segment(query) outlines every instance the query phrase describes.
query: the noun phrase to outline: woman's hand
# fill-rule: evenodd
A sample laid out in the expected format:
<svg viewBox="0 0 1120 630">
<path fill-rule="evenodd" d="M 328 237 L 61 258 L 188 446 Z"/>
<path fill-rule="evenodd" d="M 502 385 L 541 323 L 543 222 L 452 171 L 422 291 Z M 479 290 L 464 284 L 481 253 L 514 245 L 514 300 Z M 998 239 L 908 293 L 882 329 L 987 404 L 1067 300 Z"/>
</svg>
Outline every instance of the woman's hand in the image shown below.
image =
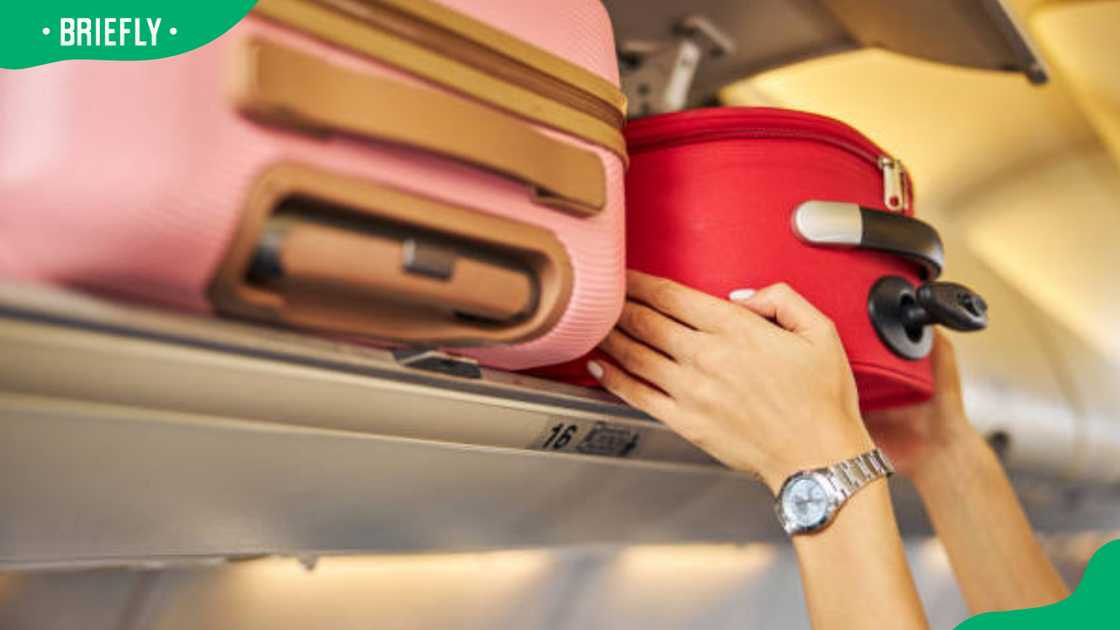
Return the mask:
<svg viewBox="0 0 1120 630">
<path fill-rule="evenodd" d="M 649 413 L 732 468 L 756 472 L 775 492 L 787 477 L 798 470 L 825 466 L 869 450 L 873 446 L 860 418 L 855 384 L 834 324 L 787 285 L 773 285 L 732 303 L 657 277 L 632 271 L 628 275 L 628 298 L 618 325 L 599 347 L 619 365 L 591 362 L 587 368 L 607 389 L 635 407 Z"/>
<path fill-rule="evenodd" d="M 981 439 L 968 421 L 964 410 L 954 349 L 948 340 L 939 331 L 935 336 L 931 359 L 933 366 L 935 393 L 930 400 L 919 404 L 867 413 L 865 417 L 868 429 L 878 445 L 886 452 L 899 472 L 913 478 L 920 477 L 924 471 L 933 466 L 940 455 L 964 441 L 976 441 Z"/>
<path fill-rule="evenodd" d="M 830 465 L 871 449 L 872 444 L 860 418 L 853 376 L 832 322 L 784 284 L 774 285 L 731 303 L 659 278 L 631 271 L 628 278 L 628 299 L 618 326 L 600 346 L 619 366 L 592 362 L 587 367 L 611 392 L 660 420 L 732 468 L 757 472 L 775 493 L 790 473 Z M 877 483 L 854 495 L 834 523 L 822 534 L 793 538 L 813 628 L 869 628 L 888 618 L 892 628 L 927 628 L 909 572 L 885 483 Z"/>
</svg>

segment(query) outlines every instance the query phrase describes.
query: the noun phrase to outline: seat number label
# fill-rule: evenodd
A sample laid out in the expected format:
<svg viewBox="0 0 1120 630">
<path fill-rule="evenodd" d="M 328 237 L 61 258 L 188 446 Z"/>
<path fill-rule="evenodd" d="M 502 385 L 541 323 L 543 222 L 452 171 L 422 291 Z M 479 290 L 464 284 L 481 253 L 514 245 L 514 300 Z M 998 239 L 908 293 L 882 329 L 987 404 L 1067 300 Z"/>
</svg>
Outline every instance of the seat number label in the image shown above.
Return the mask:
<svg viewBox="0 0 1120 630">
<path fill-rule="evenodd" d="M 626 425 L 599 421 L 589 422 L 572 421 L 565 419 L 556 419 L 547 423 L 544 429 L 530 445 L 531 449 L 558 452 L 567 452 L 591 455 L 615 457 L 627 457 L 633 455 L 641 445 L 642 430 Z"/>
</svg>

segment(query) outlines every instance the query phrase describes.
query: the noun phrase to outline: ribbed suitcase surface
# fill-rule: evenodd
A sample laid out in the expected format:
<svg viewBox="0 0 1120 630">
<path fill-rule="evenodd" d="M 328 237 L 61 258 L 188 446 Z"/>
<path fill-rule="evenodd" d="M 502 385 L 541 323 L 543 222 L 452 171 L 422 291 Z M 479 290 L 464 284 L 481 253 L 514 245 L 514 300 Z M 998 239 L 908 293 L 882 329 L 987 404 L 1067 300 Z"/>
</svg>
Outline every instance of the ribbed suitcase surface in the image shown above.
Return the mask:
<svg viewBox="0 0 1120 630">
<path fill-rule="evenodd" d="M 178 57 L 141 63 L 76 61 L 5 74 L 0 79 L 0 261 L 2 278 L 57 283 L 197 312 L 215 312 L 216 281 L 244 233 L 246 210 L 252 199 L 268 193 L 265 176 L 294 167 L 350 186 L 359 197 L 364 185 L 413 196 L 424 208 L 446 206 L 485 217 L 493 232 L 521 233 L 513 224 L 531 226 L 534 236 L 557 244 L 542 264 L 540 251 L 519 251 L 517 243 L 489 243 L 479 263 L 505 265 L 505 254 L 541 273 L 533 300 L 553 310 L 510 325 L 461 318 L 446 324 L 428 340 L 392 296 L 375 295 L 387 317 L 409 331 L 404 339 L 380 332 L 365 336 L 375 343 L 445 344 L 497 367 L 520 368 L 566 360 L 588 351 L 612 325 L 622 304 L 624 147 L 608 101 L 617 90 L 617 71 L 609 18 L 597 0 L 542 4 L 507 0 L 447 0 L 443 4 L 471 19 L 453 24 L 467 33 L 497 31 L 510 40 L 474 51 L 487 65 L 477 76 L 525 97 L 474 95 L 410 66 L 419 54 L 388 62 L 369 52 L 382 34 L 342 42 L 293 24 L 285 17 L 304 11 L 330 11 L 332 20 L 351 20 L 333 0 L 266 0 L 244 21 L 212 44 Z M 310 61 L 311 75 L 361 81 L 369 77 L 452 99 L 468 113 L 473 106 L 529 129 L 535 142 L 558 144 L 555 155 L 595 160 L 597 184 L 587 186 L 575 176 L 559 182 L 579 190 L 569 196 L 529 185 L 474 159 L 380 137 L 362 126 L 308 129 L 308 119 L 286 120 L 286 100 L 304 97 L 283 81 L 283 66 L 255 69 L 264 78 L 277 77 L 275 93 L 253 97 L 277 99 L 263 115 L 248 115 L 230 92 L 243 65 L 286 56 Z M 288 302 L 257 287 L 248 292 L 280 304 L 280 315 L 255 302 L 216 310 L 333 333 L 362 333 L 361 293 L 347 296 L 335 277 L 317 277 L 312 274 L 284 286 L 314 285 L 314 290 Z M 419 220 L 436 240 L 414 266 L 434 282 L 447 269 L 424 263 L 462 240 L 439 233 L 440 218 L 429 213 Z M 559 78 L 524 87 L 507 69 L 554 55 Z M 429 4 L 370 0 L 394 25 L 398 15 L 421 15 Z M 343 100 L 328 127 L 363 109 Z M 527 102 L 541 104 L 542 120 L 514 110 Z M 508 51 L 529 43 L 537 52 L 519 62 Z M 332 188 L 323 183 L 325 212 L 334 222 Z M 563 87 L 564 77 L 575 77 L 599 92 Z M 424 48 L 432 43 L 389 33 L 409 46 Z M 548 179 L 565 169 L 540 168 L 535 174 Z M 270 54 L 253 56 L 244 49 L 251 42 Z M 326 306 L 350 309 L 343 315 L 321 312 Z M 319 114 L 316 99 L 304 99 L 312 114 Z M 555 104 L 546 95 L 574 93 Z M 564 276 L 561 288 L 550 288 L 554 277 Z M 232 275 L 249 273 L 245 262 Z"/>
</svg>

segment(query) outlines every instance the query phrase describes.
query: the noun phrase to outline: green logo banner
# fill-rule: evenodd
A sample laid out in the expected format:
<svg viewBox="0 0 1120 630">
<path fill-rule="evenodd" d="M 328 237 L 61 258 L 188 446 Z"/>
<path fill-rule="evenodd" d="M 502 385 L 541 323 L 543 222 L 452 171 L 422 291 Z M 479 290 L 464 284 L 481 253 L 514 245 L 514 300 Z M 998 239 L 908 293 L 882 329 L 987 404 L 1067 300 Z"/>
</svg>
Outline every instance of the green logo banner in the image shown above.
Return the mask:
<svg viewBox="0 0 1120 630">
<path fill-rule="evenodd" d="M 20 69 L 68 59 L 143 60 L 163 58 L 187 52 L 213 41 L 241 20 L 255 4 L 257 0 L 12 0 L 5 3 L 0 16 L 0 68 Z"/>
<path fill-rule="evenodd" d="M 1015 611 L 987 613 L 971 618 L 958 626 L 956 630 L 1051 630 L 1073 628 L 1081 629 L 1114 628 L 1120 627 L 1120 604 L 1117 600 L 1117 587 L 1120 583 L 1120 540 L 1115 540 L 1101 547 L 1093 556 L 1076 591 L 1064 600 L 1049 606 Z"/>
</svg>

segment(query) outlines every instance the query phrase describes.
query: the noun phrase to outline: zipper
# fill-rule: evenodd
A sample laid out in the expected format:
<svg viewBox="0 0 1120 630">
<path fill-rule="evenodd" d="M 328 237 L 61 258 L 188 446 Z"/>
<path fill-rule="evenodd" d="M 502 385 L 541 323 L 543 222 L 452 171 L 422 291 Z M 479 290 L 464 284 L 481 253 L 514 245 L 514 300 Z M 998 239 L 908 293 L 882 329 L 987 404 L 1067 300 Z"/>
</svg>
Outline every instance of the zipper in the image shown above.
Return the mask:
<svg viewBox="0 0 1120 630">
<path fill-rule="evenodd" d="M 902 161 L 884 153 L 880 153 L 858 143 L 830 134 L 803 129 L 773 127 L 761 128 L 747 128 L 708 130 L 670 135 L 646 140 L 629 137 L 628 150 L 632 155 L 644 151 L 697 142 L 714 141 L 733 139 L 782 139 L 805 140 L 826 144 L 846 151 L 875 167 L 881 174 L 883 185 L 883 203 L 885 208 L 892 212 L 904 213 L 910 210 L 910 190 L 909 175 Z"/>
<path fill-rule="evenodd" d="M 616 129 L 621 129 L 625 121 L 625 101 L 617 87 L 582 68 L 570 65 L 551 54 L 534 48 L 532 56 L 520 41 L 514 43 L 508 35 L 494 33 L 478 34 L 469 29 L 490 29 L 440 6 L 411 6 L 412 0 L 403 3 L 395 0 L 295 0 L 296 4 L 316 5 L 354 20 L 364 26 L 413 43 L 439 56 L 464 64 L 493 77 L 536 93 L 548 99 L 596 119 Z M 424 11 L 443 16 L 443 22 L 462 26 L 459 30 L 431 20 Z M 258 12 L 273 18 L 272 3 L 262 3 Z M 517 48 L 522 48 L 525 59 L 514 58 Z M 583 77 L 579 86 L 571 81 Z M 554 74 L 542 66 L 553 66 Z M 488 37 L 487 41 L 479 41 L 478 37 Z M 490 39 L 494 40 L 496 46 L 489 46 Z M 616 102 L 610 102 L 608 91 Z"/>
<path fill-rule="evenodd" d="M 909 209 L 909 197 L 906 182 L 906 168 L 900 160 L 883 154 L 878 160 L 878 165 L 883 175 L 884 204 L 890 211 L 901 212 Z"/>
</svg>

